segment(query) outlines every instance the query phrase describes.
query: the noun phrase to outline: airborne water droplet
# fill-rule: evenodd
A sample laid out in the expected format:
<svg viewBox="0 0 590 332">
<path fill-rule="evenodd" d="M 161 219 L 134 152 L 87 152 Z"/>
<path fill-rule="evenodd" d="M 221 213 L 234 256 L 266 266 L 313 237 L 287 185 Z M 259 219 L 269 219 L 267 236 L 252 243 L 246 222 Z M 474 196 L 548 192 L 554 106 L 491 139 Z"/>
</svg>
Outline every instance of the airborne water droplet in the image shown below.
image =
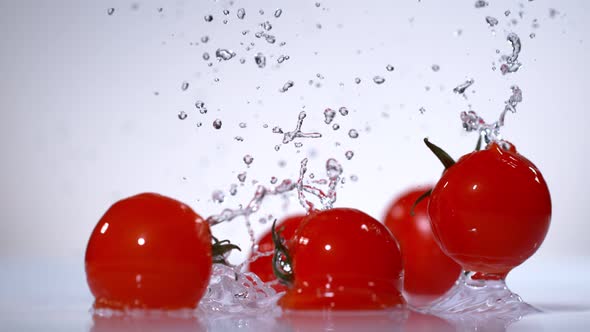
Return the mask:
<svg viewBox="0 0 590 332">
<path fill-rule="evenodd" d="M 373 81 L 377 84 L 381 84 L 385 82 L 385 78 L 384 78 L 380 76 L 374 76 Z"/>
<path fill-rule="evenodd" d="M 255 62 L 259 68 L 264 68 L 266 65 L 266 57 L 261 53 L 257 53 L 254 58 Z"/>
<path fill-rule="evenodd" d="M 420 107 L 419 110 L 420 114 L 424 114 L 426 111 L 427 110 L 423 107 Z"/>
<path fill-rule="evenodd" d="M 202 43 L 207 43 L 209 40 L 209 36 L 205 35 L 206 36 L 202 36 L 200 40 L 201 40 Z"/>
<path fill-rule="evenodd" d="M 487 1 L 481 0 L 477 0 L 475 3 L 475 8 L 481 8 L 485 7 L 489 5 Z"/>
<path fill-rule="evenodd" d="M 349 112 L 347 108 L 345 107 L 340 107 L 339 112 L 342 116 L 344 116 L 348 115 Z"/>
<path fill-rule="evenodd" d="M 355 83 L 358 84 L 362 83 L 361 82 L 361 79 L 357 77 L 355 79 Z"/>
<path fill-rule="evenodd" d="M 332 122 L 336 115 L 336 112 L 330 108 L 326 108 L 324 111 L 324 117 L 325 117 L 324 121 L 326 124 L 330 124 Z"/>
<path fill-rule="evenodd" d="M 115 10 L 115 8 L 108 8 L 107 11 L 107 13 L 109 16 L 114 14 Z"/>
<path fill-rule="evenodd" d="M 280 90 L 278 91 L 283 93 L 287 91 L 292 87 L 294 86 L 294 82 L 289 80 L 289 81 L 286 82 Z"/>
<path fill-rule="evenodd" d="M 238 180 L 243 183 L 246 179 L 247 173 L 245 172 L 241 173 L 240 172 L 237 176 Z"/>
<path fill-rule="evenodd" d="M 340 125 L 336 123 L 335 122 L 332 126 L 332 129 L 336 131 L 336 130 L 340 129 Z"/>
<path fill-rule="evenodd" d="M 213 20 L 213 16 L 211 15 L 206 15 L 205 14 L 204 19 L 206 22 L 211 22 Z"/>
<path fill-rule="evenodd" d="M 230 195 L 234 196 L 235 194 L 236 196 L 237 190 L 237 186 L 234 182 L 234 184 L 231 184 L 230 187 L 229 191 Z"/>
<path fill-rule="evenodd" d="M 389 64 L 386 66 L 386 70 L 390 72 L 394 70 L 394 66 L 393 66 Z"/>
<path fill-rule="evenodd" d="M 244 19 L 244 18 L 246 14 L 245 9 L 243 8 L 239 8 L 241 9 L 238 9 L 237 13 L 237 17 L 240 19 Z"/>
<path fill-rule="evenodd" d="M 216 56 L 219 61 L 224 60 L 222 61 L 226 61 L 229 60 L 235 56 L 235 53 L 229 50 L 225 49 L 217 49 L 216 52 Z"/>
<path fill-rule="evenodd" d="M 248 154 L 243 157 L 243 159 L 244 163 L 249 166 L 253 161 L 255 159 L 250 155 Z"/>
<path fill-rule="evenodd" d="M 474 83 L 474 79 L 470 79 L 468 80 L 454 88 L 453 91 L 454 93 L 461 94 L 465 93 L 466 89 L 467 89 Z"/>
<path fill-rule="evenodd" d="M 230 11 L 226 9 L 224 11 L 223 9 L 223 14 L 227 16 L 228 14 L 229 16 Z"/>
<path fill-rule="evenodd" d="M 486 21 L 490 27 L 496 26 L 499 23 L 497 19 L 493 17 L 489 16 L 485 17 Z"/>
<path fill-rule="evenodd" d="M 213 123 L 213 127 L 216 129 L 220 129 L 222 126 L 222 121 L 219 119 L 215 119 Z"/>
<path fill-rule="evenodd" d="M 264 30 L 269 31 L 272 29 L 272 26 L 270 22 L 268 21 L 266 21 L 260 24 L 260 25 Z"/>
<path fill-rule="evenodd" d="M 246 128 L 247 126 L 248 125 L 244 122 L 240 122 L 242 123 L 239 123 L 239 127 L 242 128 Z"/>
<path fill-rule="evenodd" d="M 357 137 L 358 139 L 359 134 L 358 133 L 355 129 L 350 129 L 348 134 L 350 138 L 356 139 Z"/>
<path fill-rule="evenodd" d="M 280 9 L 278 9 L 274 12 L 274 16 L 275 18 L 279 18 L 280 17 L 282 13 L 282 9 L 278 8 Z"/>
<path fill-rule="evenodd" d="M 434 72 L 438 72 L 440 70 L 440 66 L 436 64 L 433 64 L 431 68 Z"/>
<path fill-rule="evenodd" d="M 349 150 L 350 151 L 346 151 L 345 153 L 345 157 L 349 160 L 351 160 L 354 155 L 354 152 Z"/>
<path fill-rule="evenodd" d="M 206 61 L 210 59 L 210 57 L 209 53 L 205 52 L 204 52 L 202 56 L 205 61 L 206 59 Z"/>
<path fill-rule="evenodd" d="M 186 91 L 189 87 L 189 83 L 185 81 L 185 83 L 184 81 L 181 85 L 181 89 L 182 91 Z"/>
<path fill-rule="evenodd" d="M 213 202 L 218 203 L 222 203 L 224 200 L 225 196 L 222 190 L 217 190 L 212 193 L 212 198 Z"/>
<path fill-rule="evenodd" d="M 181 120 L 185 120 L 188 116 L 188 114 L 183 111 L 180 111 L 178 114 L 178 118 Z"/>
</svg>

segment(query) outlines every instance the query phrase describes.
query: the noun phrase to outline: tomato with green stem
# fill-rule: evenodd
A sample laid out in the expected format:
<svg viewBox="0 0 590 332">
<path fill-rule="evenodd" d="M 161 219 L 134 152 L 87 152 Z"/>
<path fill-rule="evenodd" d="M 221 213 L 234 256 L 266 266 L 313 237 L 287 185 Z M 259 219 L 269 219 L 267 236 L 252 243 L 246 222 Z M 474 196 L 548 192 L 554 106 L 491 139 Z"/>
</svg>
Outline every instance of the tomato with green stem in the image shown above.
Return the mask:
<svg viewBox="0 0 590 332">
<path fill-rule="evenodd" d="M 213 257 L 222 262 L 225 253 L 236 247 L 224 241 L 214 241 L 218 244 L 212 248 L 212 239 L 209 224 L 188 206 L 174 199 L 153 193 L 143 193 L 119 201 L 112 205 L 102 217 L 94 229 L 87 246 L 85 258 L 85 266 L 88 284 L 95 299 L 95 308 L 125 309 L 139 308 L 152 309 L 168 309 L 195 308 L 205 291 L 210 277 Z"/>
<path fill-rule="evenodd" d="M 275 249 L 275 246 L 273 240 L 272 233 L 270 230 L 264 234 L 257 243 L 258 247 L 258 251 L 262 256 L 257 257 L 255 260 L 250 262 L 248 267 L 249 271 L 255 273 L 263 282 L 272 282 L 277 280 L 273 270 L 272 255 Z M 305 215 L 296 215 L 285 218 L 276 227 L 277 230 L 285 239 L 290 240 L 294 237 L 296 231 L 305 217 Z M 276 291 L 281 291 L 286 289 L 283 284 L 276 283 L 273 287 Z M 249 257 L 252 259 L 254 254 Z"/>
<path fill-rule="evenodd" d="M 510 270 L 521 264 L 536 252 L 545 238 L 551 220 L 551 199 L 547 185 L 541 173 L 535 165 L 516 151 L 515 146 L 505 141 L 492 142 L 483 150 L 470 153 L 462 157 L 456 162 L 440 148 L 425 139 L 427 145 L 445 165 L 445 171 L 431 193 L 428 211 L 435 236 L 444 252 L 462 266 L 464 270 L 476 272 L 475 278 L 488 279 L 504 279 Z"/>
<path fill-rule="evenodd" d="M 417 187 L 403 193 L 393 201 L 387 210 L 384 219 L 384 223 L 391 231 L 400 244 L 404 270 L 404 282 L 403 293 L 408 302 L 414 305 L 422 305 L 435 299 L 450 289 L 458 278 L 462 268 L 454 261 L 443 253 L 435 239 L 427 212 L 429 198 L 416 204 L 415 203 L 424 192 L 431 189 L 430 187 Z"/>
<path fill-rule="evenodd" d="M 282 241 L 275 232 L 276 250 L 274 259 L 277 276 L 289 285 L 285 295 L 278 302 L 282 308 L 292 310 L 320 310 L 324 309 L 343 310 L 376 310 L 403 306 L 405 301 L 401 293 L 402 279 L 402 267 L 401 256 L 397 242 L 389 230 L 374 218 L 356 209 L 344 208 L 336 208 L 322 211 L 314 211 L 304 219 L 291 241 Z"/>
</svg>

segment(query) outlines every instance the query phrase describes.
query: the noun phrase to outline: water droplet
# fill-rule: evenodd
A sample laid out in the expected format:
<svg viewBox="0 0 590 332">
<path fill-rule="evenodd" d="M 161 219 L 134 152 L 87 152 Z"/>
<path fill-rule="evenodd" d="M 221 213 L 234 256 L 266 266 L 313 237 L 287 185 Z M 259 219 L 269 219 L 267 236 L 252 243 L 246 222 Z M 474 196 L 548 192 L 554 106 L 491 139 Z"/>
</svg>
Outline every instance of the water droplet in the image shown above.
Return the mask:
<svg viewBox="0 0 590 332">
<path fill-rule="evenodd" d="M 205 61 L 206 59 L 206 61 L 210 59 L 210 57 L 209 53 L 205 52 L 204 52 L 202 56 Z"/>
<path fill-rule="evenodd" d="M 224 193 L 220 190 L 217 190 L 212 193 L 212 198 L 213 202 L 217 203 L 221 203 L 223 202 L 225 197 Z"/>
<path fill-rule="evenodd" d="M 287 91 L 292 87 L 294 86 L 294 82 L 289 80 L 289 81 L 286 82 L 279 91 L 283 93 Z"/>
<path fill-rule="evenodd" d="M 196 125 L 197 127 L 201 127 L 202 126 L 202 122 L 197 122 Z"/>
<path fill-rule="evenodd" d="M 320 2 L 316 2 L 315 4 L 316 5 L 314 6 L 319 8 L 321 5 L 321 3 Z"/>
<path fill-rule="evenodd" d="M 267 35 L 266 34 L 265 39 L 268 43 L 273 44 L 277 41 L 276 40 L 275 36 L 271 35 Z"/>
<path fill-rule="evenodd" d="M 354 152 L 349 150 L 350 151 L 346 151 L 345 153 L 345 157 L 349 160 L 351 160 L 354 155 Z"/>
<path fill-rule="evenodd" d="M 520 68 L 522 64 L 518 60 L 519 54 L 521 50 L 521 43 L 520 39 L 518 35 L 514 33 L 508 33 L 507 40 L 511 43 L 512 47 L 512 54 L 509 56 L 503 55 L 501 58 L 505 63 L 501 65 L 500 69 L 503 75 L 504 74 L 515 72 Z"/>
<path fill-rule="evenodd" d="M 244 182 L 245 182 L 247 174 L 246 172 L 242 172 L 244 173 L 239 173 L 237 176 L 238 180 L 243 183 Z"/>
<path fill-rule="evenodd" d="M 385 78 L 384 78 L 380 76 L 374 76 L 373 79 L 374 83 L 379 84 L 381 84 L 385 82 Z"/>
<path fill-rule="evenodd" d="M 260 15 L 264 15 L 264 10 L 262 9 L 260 9 L 259 12 Z"/>
<path fill-rule="evenodd" d="M 249 166 L 253 161 L 255 159 L 250 155 L 248 154 L 243 157 L 243 159 L 244 163 Z"/>
<path fill-rule="evenodd" d="M 356 139 L 357 137 L 358 139 L 359 134 L 358 133 L 355 129 L 350 129 L 348 134 L 350 138 Z"/>
<path fill-rule="evenodd" d="M 339 113 L 343 116 L 349 115 L 348 114 L 349 112 L 347 108 L 345 107 L 340 107 L 339 109 Z"/>
<path fill-rule="evenodd" d="M 386 66 L 386 70 L 390 72 L 394 70 L 394 66 L 393 66 L 389 64 Z"/>
<path fill-rule="evenodd" d="M 433 64 L 431 68 L 434 72 L 438 72 L 440 70 L 440 66 L 437 64 Z"/>
<path fill-rule="evenodd" d="M 356 84 L 360 84 L 361 82 L 361 80 L 358 76 L 357 78 L 356 76 L 355 81 Z"/>
<path fill-rule="evenodd" d="M 107 13 L 109 16 L 114 14 L 115 10 L 115 8 L 108 8 L 107 11 Z"/>
<path fill-rule="evenodd" d="M 336 113 L 333 109 L 329 108 L 326 108 L 324 111 L 324 117 L 325 117 L 324 121 L 326 124 L 330 124 L 332 122 L 336 115 Z"/>
<path fill-rule="evenodd" d="M 477 0 L 475 3 L 475 8 L 482 8 L 487 6 L 490 4 L 486 1 L 482 0 Z"/>
<path fill-rule="evenodd" d="M 189 87 L 189 83 L 185 81 L 185 83 L 184 81 L 181 85 L 181 89 L 182 91 L 186 91 Z"/>
<path fill-rule="evenodd" d="M 453 92 L 459 94 L 464 94 L 467 89 L 474 83 L 474 79 L 470 79 L 457 86 L 453 89 Z"/>
<path fill-rule="evenodd" d="M 234 139 L 239 142 L 243 142 L 244 140 L 245 139 L 241 136 L 235 136 Z"/>
<path fill-rule="evenodd" d="M 200 40 L 201 40 L 202 43 L 207 43 L 209 40 L 209 36 L 205 35 L 206 36 L 202 36 Z"/>
<path fill-rule="evenodd" d="M 248 125 L 244 122 L 240 122 L 242 123 L 239 123 L 239 127 L 242 128 L 246 128 L 247 126 Z"/>
<path fill-rule="evenodd" d="M 220 129 L 222 126 L 222 121 L 219 119 L 215 119 L 213 123 L 213 127 L 216 129 Z"/>
<path fill-rule="evenodd" d="M 233 183 L 235 184 L 231 184 L 229 190 L 230 195 L 235 196 L 237 193 L 237 184 Z"/>
<path fill-rule="evenodd" d="M 532 39 L 534 39 L 536 36 L 536 34 L 534 33 L 530 33 L 529 37 Z"/>
<path fill-rule="evenodd" d="M 276 126 L 274 127 L 273 127 L 272 131 L 273 133 L 277 133 L 282 134 L 283 132 L 281 128 L 277 126 Z"/>
<path fill-rule="evenodd" d="M 559 15 L 559 11 L 555 10 L 557 9 L 551 8 L 549 10 L 549 17 L 553 19 L 554 18 Z"/>
<path fill-rule="evenodd" d="M 423 107 L 420 107 L 419 110 L 420 114 L 424 114 L 426 111 L 427 110 Z"/>
<path fill-rule="evenodd" d="M 327 160 L 326 165 L 327 176 L 331 179 L 334 179 L 338 177 L 342 174 L 343 169 L 341 165 L 335 159 L 331 158 Z"/>
<path fill-rule="evenodd" d="M 281 55 L 277 60 L 278 63 L 282 63 L 286 60 L 289 59 L 289 56 Z"/>
<path fill-rule="evenodd" d="M 178 118 L 181 120 L 185 120 L 188 116 L 188 114 L 183 111 L 180 111 L 178 114 Z"/>
<path fill-rule="evenodd" d="M 296 148 L 301 148 L 303 145 L 303 143 L 299 142 L 295 142 L 294 145 Z"/>
<path fill-rule="evenodd" d="M 224 60 L 222 61 L 226 61 L 229 60 L 235 56 L 235 53 L 229 50 L 225 49 L 217 49 L 216 52 L 216 56 L 219 61 Z"/>
<path fill-rule="evenodd" d="M 332 129 L 336 131 L 336 130 L 340 129 L 340 125 L 336 123 L 335 122 L 332 126 Z"/>
<path fill-rule="evenodd" d="M 280 9 L 276 9 L 275 13 L 274 11 L 274 16 L 275 18 L 279 18 L 280 17 L 282 13 L 282 9 L 278 8 Z"/>
<path fill-rule="evenodd" d="M 228 14 L 229 16 L 230 11 L 226 9 L 224 11 L 223 9 L 223 14 L 227 16 Z"/>
<path fill-rule="evenodd" d="M 260 24 L 260 25 L 264 30 L 269 31 L 272 29 L 272 26 L 270 22 L 268 21 L 266 21 Z"/>
<path fill-rule="evenodd" d="M 493 17 L 487 15 L 485 19 L 489 26 L 491 27 L 495 26 L 499 23 L 497 19 Z"/>
<path fill-rule="evenodd" d="M 507 18 L 511 13 L 510 10 L 506 10 L 504 13 L 504 14 Z"/>
<path fill-rule="evenodd" d="M 279 145 L 275 145 L 274 149 L 275 151 L 279 151 L 281 146 Z"/>
<path fill-rule="evenodd" d="M 278 180 L 278 178 L 274 176 L 272 176 L 270 182 L 272 184 L 276 184 Z"/>
<path fill-rule="evenodd" d="M 206 22 L 211 22 L 213 20 L 213 16 L 211 15 L 206 15 L 205 14 L 204 19 Z"/>
<path fill-rule="evenodd" d="M 354 182 L 358 181 L 358 176 L 354 175 L 351 175 L 350 178 L 350 180 Z"/>
<path fill-rule="evenodd" d="M 264 68 L 266 65 L 266 57 L 261 53 L 257 53 L 254 58 L 255 62 L 259 68 Z"/>
<path fill-rule="evenodd" d="M 237 13 L 237 17 L 240 19 L 244 19 L 244 18 L 246 14 L 246 12 L 244 8 L 239 8 L 241 9 L 238 9 Z"/>
</svg>

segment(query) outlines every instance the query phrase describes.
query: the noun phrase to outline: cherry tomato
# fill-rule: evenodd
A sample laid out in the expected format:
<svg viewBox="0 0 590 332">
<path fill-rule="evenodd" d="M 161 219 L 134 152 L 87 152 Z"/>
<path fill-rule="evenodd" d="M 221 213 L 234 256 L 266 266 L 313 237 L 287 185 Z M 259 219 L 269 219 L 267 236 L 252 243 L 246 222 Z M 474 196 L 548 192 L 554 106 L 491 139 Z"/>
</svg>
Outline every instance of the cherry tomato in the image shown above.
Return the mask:
<svg viewBox="0 0 590 332">
<path fill-rule="evenodd" d="M 391 231 L 400 244 L 404 270 L 404 285 L 403 294 L 410 303 L 420 305 L 435 299 L 451 288 L 460 275 L 461 267 L 455 262 L 443 253 L 434 237 L 427 212 L 428 198 L 418 203 L 414 208 L 414 216 L 411 215 L 411 210 L 418 198 L 430 188 L 416 188 L 404 193 L 393 202 L 386 212 L 384 223 Z"/>
<path fill-rule="evenodd" d="M 257 275 L 263 282 L 270 282 L 276 280 L 273 270 L 272 263 L 272 255 L 270 255 L 257 258 L 257 259 L 249 264 L 249 270 Z M 296 215 L 284 219 L 280 224 L 275 227 L 282 237 L 288 240 L 292 239 L 297 229 L 306 215 Z M 268 254 L 273 253 L 275 248 L 272 237 L 270 229 L 258 242 L 259 253 Z M 283 285 L 277 284 L 273 288 L 278 291 L 281 291 L 286 289 Z"/>
<path fill-rule="evenodd" d="M 549 191 L 541 173 L 534 164 L 518 153 L 512 145 L 507 143 L 509 147 L 504 149 L 496 143 L 491 143 L 485 150 L 473 152 L 464 156 L 446 170 L 432 191 L 428 210 L 434 233 L 445 253 L 459 263 L 465 270 L 479 272 L 475 275 L 482 279 L 503 279 L 510 270 L 524 262 L 539 248 L 547 233 L 551 216 L 551 201 Z"/>
<path fill-rule="evenodd" d="M 91 236 L 86 250 L 85 263 L 88 284 L 92 293 L 95 297 L 95 307 L 117 309 L 138 308 L 161 309 L 195 308 L 205 291 L 212 270 L 211 237 L 208 223 L 186 205 L 173 199 L 153 193 L 144 193 L 121 200 L 112 205 L 97 224 Z"/>
<path fill-rule="evenodd" d="M 308 310 L 333 309 L 338 310 L 369 310 L 390 308 L 404 305 L 405 301 L 400 291 L 402 283 L 402 263 L 398 245 L 395 239 L 386 227 L 370 216 L 356 209 L 342 208 L 336 208 L 328 210 L 313 212 L 304 219 L 292 241 L 286 243 L 291 261 L 293 281 L 286 293 L 278 302 L 283 309 Z"/>
</svg>

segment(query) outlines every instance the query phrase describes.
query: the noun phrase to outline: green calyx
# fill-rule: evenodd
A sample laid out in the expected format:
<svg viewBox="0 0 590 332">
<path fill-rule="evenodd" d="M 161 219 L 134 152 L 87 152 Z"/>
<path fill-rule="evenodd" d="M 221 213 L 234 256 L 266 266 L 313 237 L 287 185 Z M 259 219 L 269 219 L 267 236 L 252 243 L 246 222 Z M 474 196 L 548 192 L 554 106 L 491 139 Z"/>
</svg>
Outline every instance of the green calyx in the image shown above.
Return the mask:
<svg viewBox="0 0 590 332">
<path fill-rule="evenodd" d="M 273 271 L 278 280 L 282 283 L 288 285 L 292 284 L 293 280 L 292 259 L 284 243 L 286 241 L 281 236 L 279 232 L 277 232 L 275 228 L 276 224 L 276 218 L 272 225 L 272 238 L 275 248 L 273 257 L 272 262 Z"/>
<path fill-rule="evenodd" d="M 413 204 L 410 210 L 410 214 L 412 217 L 415 216 L 415 209 L 418 204 L 423 200 L 431 195 L 432 191 L 432 189 L 429 189 L 429 190 L 420 195 Z"/>
<path fill-rule="evenodd" d="M 447 153 L 441 148 L 434 144 L 429 141 L 428 138 L 424 138 L 424 142 L 426 145 L 435 155 L 441 162 L 445 168 L 446 169 L 447 169 L 454 165 L 455 163 L 454 159 Z"/>
<path fill-rule="evenodd" d="M 241 251 L 240 247 L 234 244 L 230 243 L 230 240 L 225 240 L 219 241 L 216 237 L 212 236 L 213 243 L 212 244 L 212 262 L 219 264 L 229 265 L 225 258 L 227 253 L 228 253 L 232 250 L 236 250 Z"/>
</svg>

